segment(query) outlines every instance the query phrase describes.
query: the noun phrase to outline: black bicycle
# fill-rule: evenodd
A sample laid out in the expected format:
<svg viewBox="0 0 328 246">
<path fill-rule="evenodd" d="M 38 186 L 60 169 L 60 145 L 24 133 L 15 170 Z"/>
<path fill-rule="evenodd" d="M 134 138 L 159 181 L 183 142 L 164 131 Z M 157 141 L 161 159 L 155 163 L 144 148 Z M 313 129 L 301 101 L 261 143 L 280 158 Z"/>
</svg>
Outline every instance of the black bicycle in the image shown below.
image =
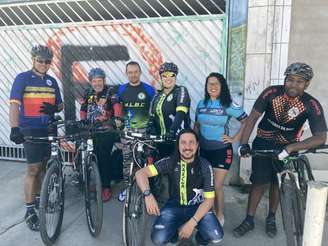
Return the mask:
<svg viewBox="0 0 328 246">
<path fill-rule="evenodd" d="M 102 228 L 103 212 L 103 207 L 101 194 L 102 188 L 99 171 L 97 165 L 97 160 L 96 156 L 93 152 L 93 144 L 92 137 L 98 131 L 90 125 L 88 128 L 84 127 L 80 129 L 80 133 L 63 136 L 33 137 L 26 137 L 26 141 L 46 141 L 45 144 L 51 144 L 51 157 L 47 163 L 45 176 L 41 187 L 39 211 L 40 228 L 40 232 L 42 240 L 46 245 L 51 245 L 55 243 L 59 235 L 63 219 L 65 195 L 64 189 L 65 179 L 65 174 L 62 170 L 67 166 L 73 168 L 79 175 L 81 184 L 85 199 L 85 207 L 88 227 L 92 236 L 98 236 Z M 66 140 L 76 141 L 80 143 L 78 147 L 74 165 L 64 164 L 60 147 L 60 142 L 65 139 Z M 79 124 L 79 122 L 66 121 L 58 121 L 51 123 L 59 128 L 68 124 L 71 126 L 75 124 Z"/>
<path fill-rule="evenodd" d="M 312 153 L 317 153 L 328 154 L 328 152 L 322 151 L 328 148 L 328 145 L 323 145 L 314 149 L 310 149 L 296 154 L 296 153 L 289 156 L 282 161 L 282 165 L 276 165 L 276 160 L 280 150 L 251 150 L 251 156 L 259 156 L 272 157 L 273 159 L 272 164 L 277 173 L 279 188 L 281 209 L 285 233 L 288 246 L 302 246 L 305 211 L 307 192 L 307 185 L 308 181 L 313 181 L 314 177 L 312 171 L 308 158 L 303 154 Z"/>
<path fill-rule="evenodd" d="M 156 143 L 163 142 L 165 141 L 161 136 L 149 135 L 128 131 L 123 131 L 122 137 L 130 141 L 133 147 L 132 149 L 134 161 L 129 165 L 130 169 L 123 212 L 123 241 L 126 246 L 140 246 L 145 245 L 145 234 L 144 230 L 147 226 L 147 213 L 145 207 L 145 202 L 141 191 L 139 188 L 135 179 L 135 173 L 140 169 L 147 165 L 147 160 L 149 157 L 153 158 L 151 153 L 156 150 Z M 152 193 L 157 197 L 158 189 L 157 191 L 158 185 L 151 184 Z"/>
</svg>

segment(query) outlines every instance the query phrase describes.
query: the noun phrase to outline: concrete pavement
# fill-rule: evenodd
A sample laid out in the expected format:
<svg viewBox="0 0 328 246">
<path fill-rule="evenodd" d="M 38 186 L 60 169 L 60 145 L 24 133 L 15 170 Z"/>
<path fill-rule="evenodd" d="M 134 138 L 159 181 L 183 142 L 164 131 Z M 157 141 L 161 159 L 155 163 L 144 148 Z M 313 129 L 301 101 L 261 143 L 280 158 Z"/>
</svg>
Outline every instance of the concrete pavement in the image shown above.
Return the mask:
<svg viewBox="0 0 328 246">
<path fill-rule="evenodd" d="M 104 204 L 104 222 L 101 234 L 98 238 L 91 238 L 87 227 L 82 196 L 78 189 L 67 182 L 66 189 L 66 194 L 64 218 L 62 227 L 61 234 L 56 245 L 69 246 L 82 246 L 86 245 L 103 246 L 122 246 L 122 212 L 123 204 L 117 200 L 119 190 L 119 186 L 114 187 L 114 198 L 109 202 Z M 28 230 L 23 219 L 25 211 L 23 197 L 23 177 L 25 170 L 25 163 L 0 161 L 0 183 L 1 187 L 0 198 L 0 246 L 11 246 L 15 245 L 24 246 L 38 246 L 43 244 L 39 233 Z M 220 245 L 264 246 L 285 245 L 285 239 L 280 218 L 280 214 L 277 215 L 279 231 L 277 237 L 273 239 L 267 237 L 264 230 L 264 221 L 267 211 L 267 197 L 264 198 L 260 204 L 257 213 L 255 230 L 243 237 L 238 239 L 234 238 L 231 232 L 233 228 L 239 224 L 244 217 L 247 200 L 247 194 L 243 194 L 236 188 L 225 186 L 225 219 L 226 221 L 224 226 L 225 236 L 223 241 Z M 324 245 L 328 246 L 327 224 L 326 222 Z M 146 246 L 150 246 L 154 245 L 149 241 L 149 236 L 147 236 Z M 328 215 L 325 220 L 328 221 Z M 147 231 L 151 230 L 146 228 Z"/>
</svg>

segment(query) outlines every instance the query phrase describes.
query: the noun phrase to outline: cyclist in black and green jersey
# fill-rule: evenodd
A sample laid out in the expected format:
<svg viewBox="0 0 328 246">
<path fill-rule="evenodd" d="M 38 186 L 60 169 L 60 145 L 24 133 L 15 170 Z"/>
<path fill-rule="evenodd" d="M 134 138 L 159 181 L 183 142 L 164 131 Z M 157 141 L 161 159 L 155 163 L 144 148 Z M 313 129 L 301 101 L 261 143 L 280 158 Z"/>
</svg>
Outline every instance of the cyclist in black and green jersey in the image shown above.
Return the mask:
<svg viewBox="0 0 328 246">
<path fill-rule="evenodd" d="M 162 88 L 155 96 L 152 102 L 150 113 L 151 117 L 148 128 L 149 131 L 155 134 L 164 136 L 168 139 L 167 143 L 161 144 L 159 146 L 160 155 L 163 157 L 171 154 L 173 150 L 173 146 L 170 142 L 170 140 L 175 139 L 177 132 L 182 129 L 190 127 L 190 118 L 189 114 L 190 104 L 190 98 L 186 87 L 176 85 L 176 78 L 178 74 L 178 66 L 170 62 L 166 62 L 160 66 L 159 72 L 161 79 Z"/>
<path fill-rule="evenodd" d="M 194 230 L 197 228 L 196 239 L 198 245 L 206 245 L 209 243 L 217 244 L 223 239 L 223 230 L 219 222 L 212 209 L 215 195 L 214 188 L 214 180 L 213 171 L 210 163 L 205 159 L 197 155 L 199 143 L 197 134 L 192 129 L 183 129 L 178 133 L 176 148 L 173 154 L 139 170 L 136 174 L 136 180 L 145 200 L 146 208 L 149 214 L 158 216 L 156 219 L 152 228 L 151 237 L 154 244 L 159 245 L 165 245 L 168 243 L 176 243 L 178 239 L 186 239 L 191 237 Z M 169 178 L 169 197 L 164 206 L 160 210 L 155 196 L 151 192 L 148 178 L 163 174 L 167 174 Z"/>
<path fill-rule="evenodd" d="M 129 82 L 121 85 L 117 89 L 117 94 L 118 100 L 121 104 L 123 121 L 124 128 L 133 130 L 141 133 L 145 132 L 148 124 L 149 118 L 149 110 L 151 102 L 155 94 L 155 91 L 153 87 L 141 81 L 140 82 L 141 74 L 141 66 L 136 62 L 132 61 L 126 64 L 126 73 Z M 129 143 L 126 139 L 121 139 L 123 146 L 122 150 L 123 154 L 123 178 L 127 180 L 129 173 L 129 165 L 133 160 L 132 152 L 132 148 Z M 119 200 L 124 200 L 125 193 L 124 192 L 120 194 Z"/>
</svg>

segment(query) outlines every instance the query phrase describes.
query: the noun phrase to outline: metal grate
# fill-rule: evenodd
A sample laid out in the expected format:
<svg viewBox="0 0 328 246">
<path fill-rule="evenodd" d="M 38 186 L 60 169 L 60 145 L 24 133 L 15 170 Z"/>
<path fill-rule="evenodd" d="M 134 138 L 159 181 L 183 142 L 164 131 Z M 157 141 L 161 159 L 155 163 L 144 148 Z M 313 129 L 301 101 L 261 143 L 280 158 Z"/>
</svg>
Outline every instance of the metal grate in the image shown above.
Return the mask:
<svg viewBox="0 0 328 246">
<path fill-rule="evenodd" d="M 25 161 L 25 155 L 23 147 L 11 146 L 0 146 L 0 159 L 5 160 Z M 66 151 L 61 151 L 63 159 L 64 160 L 63 163 L 66 164 L 72 163 L 74 159 L 74 153 Z"/>
<path fill-rule="evenodd" d="M 19 147 L 5 146 L 0 146 L 0 159 L 10 160 L 14 160 L 23 161 L 25 160 L 25 156 L 23 147 Z"/>
<path fill-rule="evenodd" d="M 43 24 L 68 23 L 98 21 L 115 20 L 134 19 L 182 16 L 195 16 L 225 14 L 226 0 L 82 0 L 78 1 L 74 0 L 57 0 L 55 1 L 38 1 L 10 3 L 0 5 L 0 26 L 13 26 Z"/>
<path fill-rule="evenodd" d="M 87 83 L 87 72 L 91 68 L 97 66 L 101 67 L 106 71 L 108 84 L 117 84 L 126 82 L 125 65 L 128 60 L 134 60 L 140 63 L 143 73 L 141 79 L 158 87 L 159 83 L 158 68 L 163 61 L 172 61 L 178 64 L 180 72 L 177 80 L 178 84 L 187 86 L 192 100 L 192 109 L 203 94 L 204 78 L 212 71 L 225 72 L 227 28 L 226 17 L 224 13 L 226 3 L 222 0 L 85 0 L 78 1 L 68 0 L 54 0 L 52 1 L 37 1 L 0 4 L 0 85 L 0 137 L 1 159 L 24 159 L 20 153 L 22 147 L 15 147 L 9 139 L 10 126 L 8 120 L 9 107 L 8 100 L 12 83 L 16 75 L 31 68 L 30 48 L 36 44 L 48 44 L 54 51 L 54 59 L 49 73 L 57 79 L 62 93 L 65 105 L 65 119 L 75 119 L 78 114 L 79 105 L 78 100 Z"/>
</svg>

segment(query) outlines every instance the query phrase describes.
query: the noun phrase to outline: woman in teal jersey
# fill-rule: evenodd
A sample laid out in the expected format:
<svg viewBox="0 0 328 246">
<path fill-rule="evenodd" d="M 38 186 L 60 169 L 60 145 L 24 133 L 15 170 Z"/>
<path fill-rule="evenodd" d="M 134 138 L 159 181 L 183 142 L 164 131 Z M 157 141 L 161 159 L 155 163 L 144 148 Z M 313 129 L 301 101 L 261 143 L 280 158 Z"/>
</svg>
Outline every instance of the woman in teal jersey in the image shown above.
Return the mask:
<svg viewBox="0 0 328 246">
<path fill-rule="evenodd" d="M 224 208 L 224 198 L 223 187 L 224 181 L 232 162 L 233 151 L 232 146 L 233 143 L 239 141 L 247 115 L 242 108 L 232 101 L 229 89 L 225 78 L 220 73 L 212 73 L 206 78 L 205 89 L 205 95 L 203 100 L 199 101 L 196 112 L 194 129 L 199 133 L 200 141 L 200 155 L 210 161 L 214 170 L 216 199 L 215 200 L 215 208 L 216 214 L 222 226 L 224 223 L 223 206 Z M 228 125 L 232 116 L 241 122 L 241 125 L 238 132 L 234 136 L 230 136 Z"/>
</svg>

